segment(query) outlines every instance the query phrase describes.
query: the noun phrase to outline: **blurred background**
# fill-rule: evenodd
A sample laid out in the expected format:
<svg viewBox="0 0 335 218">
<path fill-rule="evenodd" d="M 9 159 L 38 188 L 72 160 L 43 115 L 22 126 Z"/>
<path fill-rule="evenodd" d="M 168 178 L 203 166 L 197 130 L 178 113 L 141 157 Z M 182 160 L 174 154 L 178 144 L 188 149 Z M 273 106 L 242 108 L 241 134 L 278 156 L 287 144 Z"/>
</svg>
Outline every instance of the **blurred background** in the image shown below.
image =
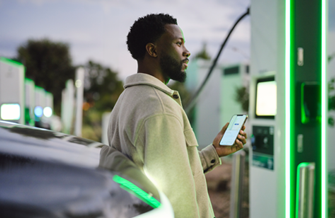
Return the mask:
<svg viewBox="0 0 335 218">
<path fill-rule="evenodd" d="M 137 1 L 133 0 L 117 1 L 76 1 L 30 0 L 6 1 L 1 0 L 0 5 L 1 32 L 0 39 L 0 56 L 21 62 L 25 67 L 25 77 L 33 80 L 34 84 L 53 94 L 53 114 L 61 117 L 61 94 L 69 78 L 75 83 L 75 69 L 81 66 L 85 68 L 84 94 L 83 109 L 84 110 L 82 136 L 101 142 L 101 113 L 110 112 L 118 96 L 123 91 L 122 84 L 126 77 L 137 72 L 137 65 L 127 50 L 126 37 L 132 24 L 140 17 L 150 13 L 167 13 L 177 18 L 178 22 L 184 33 L 187 48 L 191 53 L 191 61 L 197 58 L 211 60 L 216 54 L 220 45 L 234 22 L 244 12 L 250 4 L 249 0 L 227 1 L 194 1 L 188 0 L 178 1 Z M 249 59 L 250 27 L 249 20 L 247 16 L 237 27 L 220 59 L 222 63 L 248 63 Z"/>
<path fill-rule="evenodd" d="M 16 91 L 6 91 L 13 87 L 24 86 L 21 91 L 25 104 L 23 116 L 9 115 L 10 119 L 20 123 L 59 131 L 106 143 L 106 129 L 108 116 L 122 91 L 125 78 L 137 72 L 137 65 L 127 50 L 126 37 L 131 26 L 138 18 L 151 13 L 168 13 L 177 19 L 186 39 L 186 47 L 191 53 L 187 82 L 182 84 L 171 81 L 168 86 L 179 91 L 185 105 L 204 79 L 222 43 L 235 21 L 244 13 L 251 4 L 251 0 L 165 0 L 161 1 L 143 0 L 0 0 L 0 62 L 24 72 L 24 77 L 14 80 L 18 83 L 0 85 L 1 95 L 9 97 Z M 232 114 L 249 112 L 250 50 L 252 43 L 250 37 L 251 30 L 250 16 L 246 16 L 236 27 L 229 39 L 207 84 L 199 96 L 197 103 L 188 114 L 201 148 L 210 143 L 224 124 L 229 121 Z M 229 193 L 231 169 L 231 158 L 226 158 L 220 172 L 208 176 L 209 189 L 217 217 L 228 217 L 229 206 L 221 202 L 229 202 Z M 334 132 L 335 102 L 335 2 L 330 0 L 328 7 L 328 77 L 329 115 L 328 120 L 329 132 Z M 248 159 L 247 157 L 245 177 L 244 217 L 248 217 Z M 17 110 L 15 106 L 8 105 L 8 112 Z M 244 151 L 247 153 L 251 145 L 249 140 Z M 270 43 L 265 40 L 264 44 L 271 48 Z M 251 135 L 251 127 L 246 132 Z M 232 79 L 231 74 L 239 75 Z M 220 90 L 219 86 L 228 87 Z M 334 196 L 330 201 L 334 204 Z"/>
</svg>

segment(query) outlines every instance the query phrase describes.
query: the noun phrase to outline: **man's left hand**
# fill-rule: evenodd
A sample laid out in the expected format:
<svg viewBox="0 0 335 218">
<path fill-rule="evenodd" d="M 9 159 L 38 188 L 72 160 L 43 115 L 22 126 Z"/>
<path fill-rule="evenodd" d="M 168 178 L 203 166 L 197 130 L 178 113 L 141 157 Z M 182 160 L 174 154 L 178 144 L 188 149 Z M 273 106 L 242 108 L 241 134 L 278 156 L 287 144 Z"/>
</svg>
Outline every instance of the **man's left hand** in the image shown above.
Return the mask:
<svg viewBox="0 0 335 218">
<path fill-rule="evenodd" d="M 243 131 L 245 130 L 245 126 L 243 126 L 239 133 L 235 142 L 232 146 L 222 146 L 219 144 L 227 128 L 229 123 L 227 123 L 218 134 L 214 140 L 213 142 L 213 146 L 214 146 L 217 152 L 219 157 L 225 156 L 233 153 L 243 148 L 243 145 L 246 144 L 247 134 Z"/>
</svg>

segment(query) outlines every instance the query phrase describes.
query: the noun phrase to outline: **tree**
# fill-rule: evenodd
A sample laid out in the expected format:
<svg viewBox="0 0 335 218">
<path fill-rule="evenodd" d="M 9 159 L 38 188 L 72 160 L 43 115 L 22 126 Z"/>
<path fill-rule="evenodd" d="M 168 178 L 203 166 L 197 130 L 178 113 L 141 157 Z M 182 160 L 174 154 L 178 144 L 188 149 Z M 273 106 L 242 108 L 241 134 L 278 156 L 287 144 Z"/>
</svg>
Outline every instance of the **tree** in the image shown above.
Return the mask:
<svg viewBox="0 0 335 218">
<path fill-rule="evenodd" d="M 241 104 L 241 107 L 243 111 L 248 112 L 249 110 L 249 96 L 248 87 L 242 86 L 240 87 L 236 87 L 235 92 L 235 101 Z"/>
<path fill-rule="evenodd" d="M 83 107 L 84 111 L 83 122 L 83 136 L 91 139 L 97 141 L 101 141 L 101 130 L 102 116 L 104 112 L 111 112 L 119 96 L 123 90 L 123 83 L 119 79 L 117 73 L 113 71 L 109 68 L 105 67 L 98 63 L 92 61 L 88 61 L 88 63 L 83 66 L 85 69 L 84 94 L 84 99 L 85 101 Z"/>
<path fill-rule="evenodd" d="M 119 79 L 117 73 L 113 71 L 109 68 L 105 67 L 98 63 L 92 61 L 88 61 L 88 62 L 84 67 L 86 70 L 84 85 L 84 97 L 86 102 L 92 107 L 98 111 L 101 112 L 111 111 L 113 108 L 119 96 L 123 90 L 123 83 Z"/>
<path fill-rule="evenodd" d="M 65 84 L 68 79 L 73 79 L 75 74 L 75 67 L 73 67 L 69 50 L 69 46 L 65 43 L 59 42 L 54 42 L 47 39 L 40 40 L 29 40 L 24 44 L 17 49 L 18 54 L 17 59 L 25 65 L 26 69 L 26 77 L 34 80 L 35 84 L 43 88 L 47 91 L 53 93 L 54 103 L 54 108 L 55 114 L 61 115 L 60 114 L 62 91 L 65 87 Z"/>
<path fill-rule="evenodd" d="M 210 60 L 211 58 L 207 51 L 207 45 L 204 41 L 203 45 L 202 50 L 198 52 L 195 56 L 195 59 L 199 59 Z"/>
</svg>

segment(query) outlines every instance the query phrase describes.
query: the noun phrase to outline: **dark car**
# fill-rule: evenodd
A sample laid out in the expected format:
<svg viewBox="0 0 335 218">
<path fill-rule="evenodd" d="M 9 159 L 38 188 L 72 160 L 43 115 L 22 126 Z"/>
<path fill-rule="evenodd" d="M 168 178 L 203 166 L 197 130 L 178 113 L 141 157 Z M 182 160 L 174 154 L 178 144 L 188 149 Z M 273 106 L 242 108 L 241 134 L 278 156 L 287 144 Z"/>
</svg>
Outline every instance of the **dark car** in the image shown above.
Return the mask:
<svg viewBox="0 0 335 218">
<path fill-rule="evenodd" d="M 172 208 L 166 196 L 156 188 L 154 184 L 125 156 L 121 153 L 116 151 L 112 160 L 118 163 L 113 169 L 104 169 L 99 166 L 100 150 L 103 144 L 78 137 L 36 128 L 5 122 L 0 122 L 0 217 L 69 217 L 73 218 L 104 217 L 134 217 L 138 218 L 151 217 L 174 217 Z"/>
</svg>

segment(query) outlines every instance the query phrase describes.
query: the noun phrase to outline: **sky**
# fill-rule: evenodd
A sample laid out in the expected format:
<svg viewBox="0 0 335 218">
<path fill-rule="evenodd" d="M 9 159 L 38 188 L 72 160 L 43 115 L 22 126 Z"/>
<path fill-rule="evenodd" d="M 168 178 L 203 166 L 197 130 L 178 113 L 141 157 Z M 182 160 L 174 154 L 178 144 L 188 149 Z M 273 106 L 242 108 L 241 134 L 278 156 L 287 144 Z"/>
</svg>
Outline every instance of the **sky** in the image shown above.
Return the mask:
<svg viewBox="0 0 335 218">
<path fill-rule="evenodd" d="M 126 37 L 132 24 L 140 17 L 153 13 L 167 13 L 175 17 L 185 36 L 187 49 L 194 55 L 202 49 L 203 43 L 207 43 L 207 49 L 211 57 L 215 57 L 227 33 L 234 23 L 248 8 L 251 0 L 116 0 L 0 0 L 0 56 L 11 58 L 17 55 L 16 51 L 19 46 L 24 44 L 29 39 L 40 39 L 47 38 L 53 41 L 68 43 L 74 65 L 85 64 L 88 60 L 92 60 L 111 68 L 119 73 L 119 77 L 123 80 L 130 75 L 136 73 L 137 65 L 127 49 Z M 246 16 L 239 24 L 231 36 L 220 58 L 220 63 L 228 63 L 249 62 L 250 52 L 250 17 Z M 335 28 L 335 0 L 329 0 L 329 54 L 335 54 Z"/>
<path fill-rule="evenodd" d="M 216 55 L 220 46 L 234 22 L 246 11 L 250 4 L 250 0 L 162 0 L 158 1 L 152 0 L 0 0 L 0 56 L 11 58 L 17 55 L 16 51 L 19 46 L 24 44 L 29 39 L 40 39 L 47 38 L 51 40 L 68 43 L 74 65 L 84 64 L 89 60 L 93 60 L 118 72 L 121 79 L 137 72 L 137 64 L 127 49 L 126 37 L 134 21 L 141 17 L 151 13 L 167 13 L 178 19 L 178 25 L 182 28 L 186 41 L 186 47 L 191 53 L 191 57 L 202 49 L 203 43 L 207 43 L 207 50 L 213 59 Z M 232 34 L 228 44 L 221 56 L 220 60 L 227 63 L 248 62 L 249 58 L 250 24 L 250 19 L 247 15 L 240 23 Z"/>
</svg>

